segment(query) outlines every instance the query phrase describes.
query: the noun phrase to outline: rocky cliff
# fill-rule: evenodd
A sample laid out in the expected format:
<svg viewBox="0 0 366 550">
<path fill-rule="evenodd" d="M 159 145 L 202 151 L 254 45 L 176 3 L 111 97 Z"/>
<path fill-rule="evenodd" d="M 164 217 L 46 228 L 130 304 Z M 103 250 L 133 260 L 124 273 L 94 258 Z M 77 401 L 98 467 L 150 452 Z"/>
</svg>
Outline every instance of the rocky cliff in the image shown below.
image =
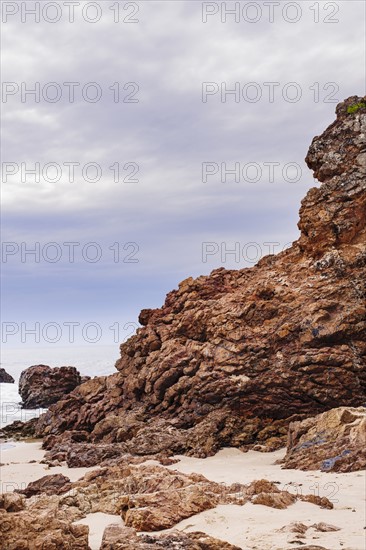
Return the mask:
<svg viewBox="0 0 366 550">
<path fill-rule="evenodd" d="M 83 384 L 52 407 L 38 422 L 37 433 L 45 437 L 46 448 L 62 451 L 62 443 L 99 442 L 119 443 L 123 451 L 144 454 L 159 452 L 184 452 L 204 457 L 224 445 L 272 449 L 285 443 L 288 423 L 343 405 L 356 406 L 365 404 L 366 382 L 366 176 L 366 119 L 365 98 L 353 96 L 336 107 L 336 120 L 321 135 L 314 138 L 306 158 L 307 163 L 322 184 L 309 190 L 300 207 L 300 238 L 281 254 L 265 256 L 254 268 L 238 270 L 217 269 L 209 275 L 183 281 L 178 289 L 169 293 L 162 308 L 142 311 L 139 318 L 142 328 L 121 347 L 121 357 L 116 364 L 118 372 L 110 377 L 95 378 Z"/>
</svg>

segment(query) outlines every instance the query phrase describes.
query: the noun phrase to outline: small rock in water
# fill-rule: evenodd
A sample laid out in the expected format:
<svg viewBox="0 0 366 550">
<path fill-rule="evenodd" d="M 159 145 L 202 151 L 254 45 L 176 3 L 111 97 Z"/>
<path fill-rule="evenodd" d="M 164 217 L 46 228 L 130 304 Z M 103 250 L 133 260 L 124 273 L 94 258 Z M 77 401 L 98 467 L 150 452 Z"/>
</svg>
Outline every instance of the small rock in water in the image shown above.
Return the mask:
<svg viewBox="0 0 366 550">
<path fill-rule="evenodd" d="M 6 372 L 4 368 L 0 368 L 0 383 L 14 383 L 14 379 L 11 375 Z"/>
</svg>

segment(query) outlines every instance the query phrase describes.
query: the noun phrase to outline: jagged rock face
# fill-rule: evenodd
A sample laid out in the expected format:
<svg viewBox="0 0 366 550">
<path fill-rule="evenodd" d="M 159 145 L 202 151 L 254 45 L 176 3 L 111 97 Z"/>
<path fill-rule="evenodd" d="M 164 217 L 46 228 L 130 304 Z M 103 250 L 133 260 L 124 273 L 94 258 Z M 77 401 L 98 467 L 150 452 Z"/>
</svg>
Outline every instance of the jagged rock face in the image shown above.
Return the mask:
<svg viewBox="0 0 366 550">
<path fill-rule="evenodd" d="M 314 172 L 314 176 L 324 184 L 320 188 L 313 188 L 302 202 L 299 226 L 301 233 L 299 244 L 302 250 L 319 259 L 332 247 L 338 248 L 340 253 L 352 258 L 364 250 L 366 238 L 365 226 L 366 208 L 365 180 L 366 174 L 366 108 L 361 108 L 355 113 L 348 112 L 351 105 L 361 103 L 365 104 L 365 99 L 355 96 L 336 106 L 337 120 L 319 137 L 314 137 L 305 161 Z"/>
<path fill-rule="evenodd" d="M 9 374 L 2 368 L 0 368 L 0 383 L 14 383 L 14 378 Z"/>
<path fill-rule="evenodd" d="M 350 105 L 364 100 L 354 97 L 337 106 L 337 119 L 321 136 L 314 139 L 307 157 L 308 164 L 323 184 L 309 191 L 301 206 L 299 227 L 302 235 L 291 248 L 276 256 L 266 256 L 254 268 L 238 270 L 217 269 L 209 275 L 183 281 L 178 289 L 169 293 L 162 308 L 142 311 L 139 319 L 143 327 L 121 347 L 121 357 L 116 365 L 119 372 L 109 377 L 95 378 L 82 385 L 52 408 L 38 423 L 38 435 L 61 434 L 65 431 L 84 430 L 89 441 L 119 441 L 136 443 L 137 453 L 142 446 L 138 434 L 144 433 L 145 448 L 166 439 L 167 426 L 182 433 L 183 451 L 200 456 L 211 454 L 223 445 L 242 446 L 269 440 L 272 448 L 284 443 L 287 419 L 298 420 L 341 405 L 358 406 L 365 402 L 366 378 L 366 247 L 365 224 L 366 211 L 365 150 L 365 108 L 353 113 L 347 112 Z M 153 427 L 163 420 L 166 424 L 160 430 L 160 439 Z"/>
<path fill-rule="evenodd" d="M 57 402 L 60 398 L 69 393 L 77 386 L 81 383 L 81 379 L 80 374 L 75 367 L 68 366 L 58 368 L 54 368 L 44 365 L 36 365 L 25 369 L 21 374 L 19 381 L 19 390 L 22 400 L 22 408 L 28 408 L 47 407 L 52 404 Z"/>
<path fill-rule="evenodd" d="M 312 470 L 319 469 L 326 471 L 348 472 L 366 468 L 366 408 L 362 407 L 356 408 L 341 407 L 304 420 L 300 422 L 291 423 L 289 427 L 287 453 L 284 459 L 284 468 L 297 468 L 305 470 Z"/>
</svg>

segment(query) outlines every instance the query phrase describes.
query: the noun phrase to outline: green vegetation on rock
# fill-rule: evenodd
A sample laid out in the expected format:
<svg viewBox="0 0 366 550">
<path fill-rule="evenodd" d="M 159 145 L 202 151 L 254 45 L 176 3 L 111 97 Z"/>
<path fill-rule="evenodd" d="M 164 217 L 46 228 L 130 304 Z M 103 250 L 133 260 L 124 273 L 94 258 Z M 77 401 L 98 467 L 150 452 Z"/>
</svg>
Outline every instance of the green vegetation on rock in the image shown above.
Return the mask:
<svg viewBox="0 0 366 550">
<path fill-rule="evenodd" d="M 366 108 L 366 103 L 364 102 L 361 102 L 348 106 L 347 111 L 348 114 L 352 114 L 357 112 L 358 110 Z"/>
</svg>

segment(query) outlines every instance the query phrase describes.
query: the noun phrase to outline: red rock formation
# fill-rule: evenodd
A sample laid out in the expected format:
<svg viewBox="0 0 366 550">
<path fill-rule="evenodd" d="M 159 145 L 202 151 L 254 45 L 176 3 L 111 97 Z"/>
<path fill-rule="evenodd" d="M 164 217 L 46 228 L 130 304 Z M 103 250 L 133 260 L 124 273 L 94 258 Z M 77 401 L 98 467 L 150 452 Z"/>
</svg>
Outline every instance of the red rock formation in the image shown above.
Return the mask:
<svg viewBox="0 0 366 550">
<path fill-rule="evenodd" d="M 79 387 L 50 409 L 38 422 L 38 435 L 49 436 L 48 448 L 59 445 L 65 431 L 84 431 L 89 441 L 124 442 L 126 451 L 147 454 L 152 447 L 155 453 L 166 448 L 168 440 L 182 451 L 201 456 L 213 453 L 222 445 L 241 446 L 268 442 L 269 448 L 283 445 L 288 423 L 343 405 L 358 406 L 365 402 L 366 378 L 366 229 L 366 191 L 365 170 L 366 148 L 366 115 L 364 107 L 350 114 L 349 105 L 366 100 L 355 96 L 336 106 L 337 119 L 324 133 L 313 140 L 305 161 L 323 185 L 309 190 L 301 205 L 299 227 L 302 235 L 290 248 L 277 255 L 265 256 L 254 268 L 238 270 L 217 269 L 209 275 L 183 281 L 178 289 L 169 293 L 162 308 L 142 311 L 139 319 L 143 327 L 121 347 L 121 358 L 115 363 L 119 372 L 109 377 L 95 378 Z"/>
<path fill-rule="evenodd" d="M 21 374 L 19 381 L 19 390 L 22 400 L 22 408 L 28 408 L 47 407 L 52 404 L 57 402 L 60 398 L 69 393 L 77 386 L 81 383 L 81 379 L 80 374 L 75 367 L 67 366 L 58 368 L 54 368 L 44 365 L 36 365 L 25 369 Z"/>
</svg>

